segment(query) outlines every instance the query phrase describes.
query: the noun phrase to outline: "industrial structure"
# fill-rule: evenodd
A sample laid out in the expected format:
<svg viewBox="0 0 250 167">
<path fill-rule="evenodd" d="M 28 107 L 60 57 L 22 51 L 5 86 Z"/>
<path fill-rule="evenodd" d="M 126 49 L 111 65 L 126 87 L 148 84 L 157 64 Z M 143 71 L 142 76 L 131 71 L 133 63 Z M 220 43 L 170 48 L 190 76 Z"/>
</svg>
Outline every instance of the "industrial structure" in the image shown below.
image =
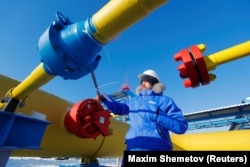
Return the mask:
<svg viewBox="0 0 250 167">
<path fill-rule="evenodd" d="M 41 63 L 21 82 L 0 74 L 0 95 L 1 99 L 0 104 L 0 166 L 5 166 L 10 156 L 57 157 L 81 157 L 81 163 L 85 165 L 99 165 L 95 158 L 121 157 L 125 147 L 123 140 L 129 125 L 126 118 L 121 118 L 113 115 L 94 99 L 87 99 L 74 104 L 66 100 L 38 89 L 43 85 L 58 76 L 68 79 L 78 79 L 94 72 L 100 61 L 99 51 L 117 35 L 144 17 L 149 13 L 167 2 L 167 0 L 156 0 L 150 1 L 140 0 L 136 1 L 124 0 L 111 0 L 97 12 L 86 20 L 74 23 L 60 12 L 56 12 L 56 19 L 40 37 L 38 45 Z M 184 115 L 189 123 L 189 130 L 230 126 L 228 130 L 221 132 L 215 132 L 178 135 L 172 133 L 171 138 L 173 142 L 174 150 L 250 150 L 250 135 L 249 124 L 250 102 L 238 104 Z M 184 61 L 178 68 L 181 78 L 186 79 L 183 84 L 188 88 L 208 84 L 215 79 L 215 75 L 208 73 L 217 66 L 250 55 L 250 41 L 245 42 L 207 56 L 202 55 L 206 48 L 204 44 L 192 46 L 188 49 L 183 49 L 174 56 L 175 61 Z M 124 89 L 111 95 L 117 100 L 133 96 L 128 87 L 124 87 Z M 240 137 L 240 142 L 236 140 Z"/>
</svg>

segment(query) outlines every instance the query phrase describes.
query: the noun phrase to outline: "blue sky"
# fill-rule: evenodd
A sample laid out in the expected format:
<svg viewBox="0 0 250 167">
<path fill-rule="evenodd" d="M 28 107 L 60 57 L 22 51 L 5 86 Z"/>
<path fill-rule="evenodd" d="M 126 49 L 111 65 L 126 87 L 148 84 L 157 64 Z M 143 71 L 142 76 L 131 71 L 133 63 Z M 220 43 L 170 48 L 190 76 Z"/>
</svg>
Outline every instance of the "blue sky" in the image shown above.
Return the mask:
<svg viewBox="0 0 250 167">
<path fill-rule="evenodd" d="M 112 41 L 107 44 L 100 53 L 102 59 L 95 73 L 101 92 L 110 93 L 114 92 L 120 89 L 121 85 L 127 80 L 133 92 L 140 82 L 137 78 L 137 75 L 147 69 L 154 69 L 159 73 L 161 81 L 168 85 L 164 94 L 172 97 L 183 111 L 187 113 L 239 103 L 244 98 L 250 95 L 250 74 L 249 57 L 244 58 L 218 66 L 213 72 L 217 76 L 216 80 L 208 85 L 195 88 L 185 88 L 177 70 L 179 63 L 173 60 L 174 55 L 182 49 L 187 48 L 193 45 L 202 43 L 206 44 L 207 49 L 204 53 L 205 56 L 233 46 L 249 40 L 250 38 L 250 0 L 194 0 L 190 1 L 176 0 L 171 0 L 150 14 L 121 33 Z M 56 0 L 52 1 L 48 0 L 11 0 L 0 0 L 0 15 L 1 19 L 0 44 L 0 53 L 1 60 L 0 73 L 20 81 L 26 78 L 40 62 L 39 52 L 37 48 L 38 40 L 42 34 L 55 19 L 55 12 L 59 11 L 69 18 L 73 22 L 84 20 L 98 11 L 109 0 Z M 73 102 L 95 97 L 96 95 L 95 89 L 90 75 L 77 80 L 65 80 L 58 76 L 48 83 L 40 88 L 41 89 Z"/>
</svg>

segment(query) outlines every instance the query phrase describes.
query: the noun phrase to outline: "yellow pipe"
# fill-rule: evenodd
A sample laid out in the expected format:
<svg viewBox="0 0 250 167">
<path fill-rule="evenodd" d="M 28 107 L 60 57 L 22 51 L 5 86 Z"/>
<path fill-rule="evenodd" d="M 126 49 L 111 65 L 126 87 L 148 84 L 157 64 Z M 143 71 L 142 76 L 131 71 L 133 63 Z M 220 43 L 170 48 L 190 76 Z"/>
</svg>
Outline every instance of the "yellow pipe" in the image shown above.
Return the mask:
<svg viewBox="0 0 250 167">
<path fill-rule="evenodd" d="M 41 86 L 46 83 L 50 80 L 54 78 L 54 76 L 50 75 L 45 72 L 43 67 L 43 63 L 41 63 L 34 69 L 30 75 L 17 86 L 13 89 L 11 89 L 7 92 L 6 96 L 18 100 L 24 99 L 32 92 L 37 89 Z M 3 109 L 5 105 L 5 103 L 0 103 L 0 109 Z"/>
<path fill-rule="evenodd" d="M 120 32 L 128 27 L 149 13 L 154 9 L 158 7 L 168 1 L 166 0 L 124 0 L 111 0 L 91 18 L 93 22 L 96 27 L 96 31 L 93 36 L 101 43 L 106 43 L 110 40 Z M 11 97 L 17 100 L 23 99 L 27 97 L 31 92 L 37 89 L 41 86 L 46 83 L 54 77 L 46 73 L 43 68 L 41 63 L 26 79 L 15 88 L 6 93 L 8 97 Z M 0 109 L 4 109 L 5 103 L 0 103 Z"/>
<path fill-rule="evenodd" d="M 171 135 L 172 141 L 173 139 L 174 150 L 187 150 L 191 151 L 196 150 L 225 150 L 236 150 L 234 151 L 241 150 L 250 150 L 250 141 L 249 143 L 250 135 L 250 130 L 237 130 L 235 131 L 214 132 L 201 133 L 193 134 L 175 135 Z"/>
<path fill-rule="evenodd" d="M 70 133 L 65 129 L 64 124 L 64 118 L 65 116 L 73 105 L 73 103 L 51 94 L 38 89 L 33 92 L 29 96 L 25 101 L 29 104 L 22 108 L 17 108 L 16 113 L 25 115 L 30 116 L 34 111 L 41 113 L 45 115 L 47 121 L 52 122 L 47 127 L 40 145 L 41 149 L 39 150 L 32 150 L 20 149 L 13 151 L 12 156 L 19 156 L 23 157 L 27 156 L 38 157 L 81 157 L 104 156 L 109 157 L 122 156 L 125 146 L 124 141 L 124 137 L 128 128 L 128 124 L 124 123 L 112 118 L 110 120 L 110 124 L 109 128 L 112 133 L 110 136 L 105 137 L 100 135 L 100 136 L 96 138 L 86 139 L 80 138 Z M 18 84 L 21 83 L 5 76 L 0 75 L 0 84 L 1 82 L 0 97 L 2 97 L 6 91 Z M 6 126 L 2 126 L 3 129 Z"/>
<path fill-rule="evenodd" d="M 102 8 L 96 13 L 92 16 L 92 21 L 96 28 L 96 33 L 94 33 L 94 35 L 95 39 L 102 43 L 106 43 L 110 40 L 114 38 L 118 33 L 127 28 L 134 23 L 140 19 L 144 17 L 153 10 L 168 1 L 169 0 L 111 0 Z"/>
<path fill-rule="evenodd" d="M 250 54 L 250 41 L 249 41 L 242 43 L 229 48 L 215 53 L 208 56 L 205 56 L 204 58 L 208 71 L 214 70 L 216 67 L 218 65 L 241 58 Z"/>
<path fill-rule="evenodd" d="M 118 157 L 122 156 L 123 152 L 126 147 L 124 143 L 124 137 L 129 127 L 126 123 L 111 119 L 110 128 L 112 135 L 106 137 L 100 136 L 95 139 L 85 139 L 79 138 L 74 135 L 69 133 L 64 127 L 63 120 L 64 122 L 64 117 L 73 104 L 65 100 L 40 90 L 35 90 L 26 101 L 30 104 L 25 107 L 17 110 L 22 114 L 29 115 L 34 111 L 41 112 L 47 117 L 45 118 L 53 124 L 49 124 L 45 132 L 41 145 L 42 150 L 17 150 L 13 152 L 12 156 L 18 156 L 25 157 L 23 156 L 44 157 L 97 157 Z M 186 134 L 180 135 L 172 134 L 170 135 L 173 142 L 174 150 L 227 150 L 250 150 L 250 130 L 235 130 L 237 131 L 214 132 L 191 134 Z M 0 82 L 1 84 L 0 95 L 1 97 L 5 91 L 18 84 L 19 82 L 4 76 L 0 75 Z"/>
</svg>

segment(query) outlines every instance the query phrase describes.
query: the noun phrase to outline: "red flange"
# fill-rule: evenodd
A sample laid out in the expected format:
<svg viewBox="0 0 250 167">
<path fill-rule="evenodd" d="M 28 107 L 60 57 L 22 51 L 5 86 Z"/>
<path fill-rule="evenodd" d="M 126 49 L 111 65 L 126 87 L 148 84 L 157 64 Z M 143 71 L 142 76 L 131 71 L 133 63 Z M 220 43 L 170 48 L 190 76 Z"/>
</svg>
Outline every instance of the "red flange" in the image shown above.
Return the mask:
<svg viewBox="0 0 250 167">
<path fill-rule="evenodd" d="M 210 82 L 209 75 L 203 56 L 202 58 L 202 54 L 198 47 L 195 45 L 193 46 L 191 46 L 190 49 L 191 55 L 192 55 L 194 60 L 195 60 L 197 66 L 197 70 L 196 70 L 198 74 L 200 77 L 200 83 L 203 85 L 209 84 Z"/>
<path fill-rule="evenodd" d="M 191 87 L 195 87 L 199 86 L 199 79 L 197 74 L 196 71 L 193 60 L 192 59 L 188 50 L 182 50 L 174 56 L 174 58 L 177 62 L 178 61 L 182 60 L 183 62 L 184 63 L 178 66 L 178 70 L 180 71 L 180 77 L 184 79 L 185 78 L 189 78 L 185 80 L 184 81 L 184 85 L 186 88 Z"/>
<path fill-rule="evenodd" d="M 110 119 L 110 113 L 108 110 L 104 110 L 103 106 L 96 100 L 94 99 L 87 99 L 85 100 L 77 103 L 72 107 L 71 111 L 67 113 L 64 120 L 64 124 L 66 129 L 71 133 L 72 133 L 81 138 L 95 138 L 101 134 L 104 136 L 108 136 L 109 134 L 108 129 L 110 122 L 109 117 Z"/>
<path fill-rule="evenodd" d="M 174 56 L 174 58 L 177 62 L 178 61 L 182 60 L 183 62 L 184 63 L 178 66 L 178 70 L 180 71 L 180 77 L 184 79 L 187 78 L 184 82 L 184 86 L 187 88 L 190 87 L 194 88 L 199 86 L 200 82 L 202 85 L 209 84 L 210 81 L 208 71 L 203 57 L 201 52 L 197 46 L 191 46 L 189 51 L 186 49 L 182 50 Z"/>
</svg>

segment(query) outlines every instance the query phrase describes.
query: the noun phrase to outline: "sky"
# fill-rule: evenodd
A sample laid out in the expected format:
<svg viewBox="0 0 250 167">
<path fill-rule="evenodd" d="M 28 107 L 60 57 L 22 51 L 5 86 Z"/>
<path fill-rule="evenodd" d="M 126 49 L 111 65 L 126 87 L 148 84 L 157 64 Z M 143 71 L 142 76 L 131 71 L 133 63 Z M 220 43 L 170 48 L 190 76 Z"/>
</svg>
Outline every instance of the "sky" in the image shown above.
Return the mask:
<svg viewBox="0 0 250 167">
<path fill-rule="evenodd" d="M 118 34 L 116 38 L 105 45 L 100 53 L 102 57 L 99 65 L 95 71 L 95 75 L 101 92 L 109 94 L 118 91 L 123 83 L 129 83 L 132 93 L 140 83 L 137 77 L 138 74 L 148 69 L 153 69 L 159 74 L 161 82 L 165 83 L 167 87 L 164 94 L 173 98 L 184 114 L 198 111 L 236 104 L 240 103 L 244 98 L 250 96 L 250 75 L 249 56 L 217 66 L 215 70 L 211 71 L 217 76 L 216 80 L 207 85 L 194 88 L 185 88 L 183 84 L 183 80 L 179 75 L 177 68 L 181 62 L 176 62 L 173 57 L 177 53 L 181 50 L 189 48 L 190 46 L 202 43 L 206 44 L 207 48 L 203 55 L 207 56 L 214 53 L 231 47 L 250 40 L 250 0 L 193 0 L 189 1 L 177 0 L 171 0 L 150 13 L 144 18 Z M 33 0 L 0 0 L 0 15 L 1 19 L 0 44 L 0 56 L 1 60 L 0 71 L 1 74 L 20 81 L 24 80 L 40 63 L 40 59 L 39 52 L 37 47 L 39 38 L 55 19 L 55 13 L 59 11 L 66 16 L 73 22 L 78 22 L 86 19 L 94 14 L 109 1 L 107 0 Z M 58 76 L 39 89 L 46 91 L 74 103 L 89 98 L 95 98 L 96 94 L 95 88 L 90 74 L 76 80 L 65 80 Z"/>
</svg>

